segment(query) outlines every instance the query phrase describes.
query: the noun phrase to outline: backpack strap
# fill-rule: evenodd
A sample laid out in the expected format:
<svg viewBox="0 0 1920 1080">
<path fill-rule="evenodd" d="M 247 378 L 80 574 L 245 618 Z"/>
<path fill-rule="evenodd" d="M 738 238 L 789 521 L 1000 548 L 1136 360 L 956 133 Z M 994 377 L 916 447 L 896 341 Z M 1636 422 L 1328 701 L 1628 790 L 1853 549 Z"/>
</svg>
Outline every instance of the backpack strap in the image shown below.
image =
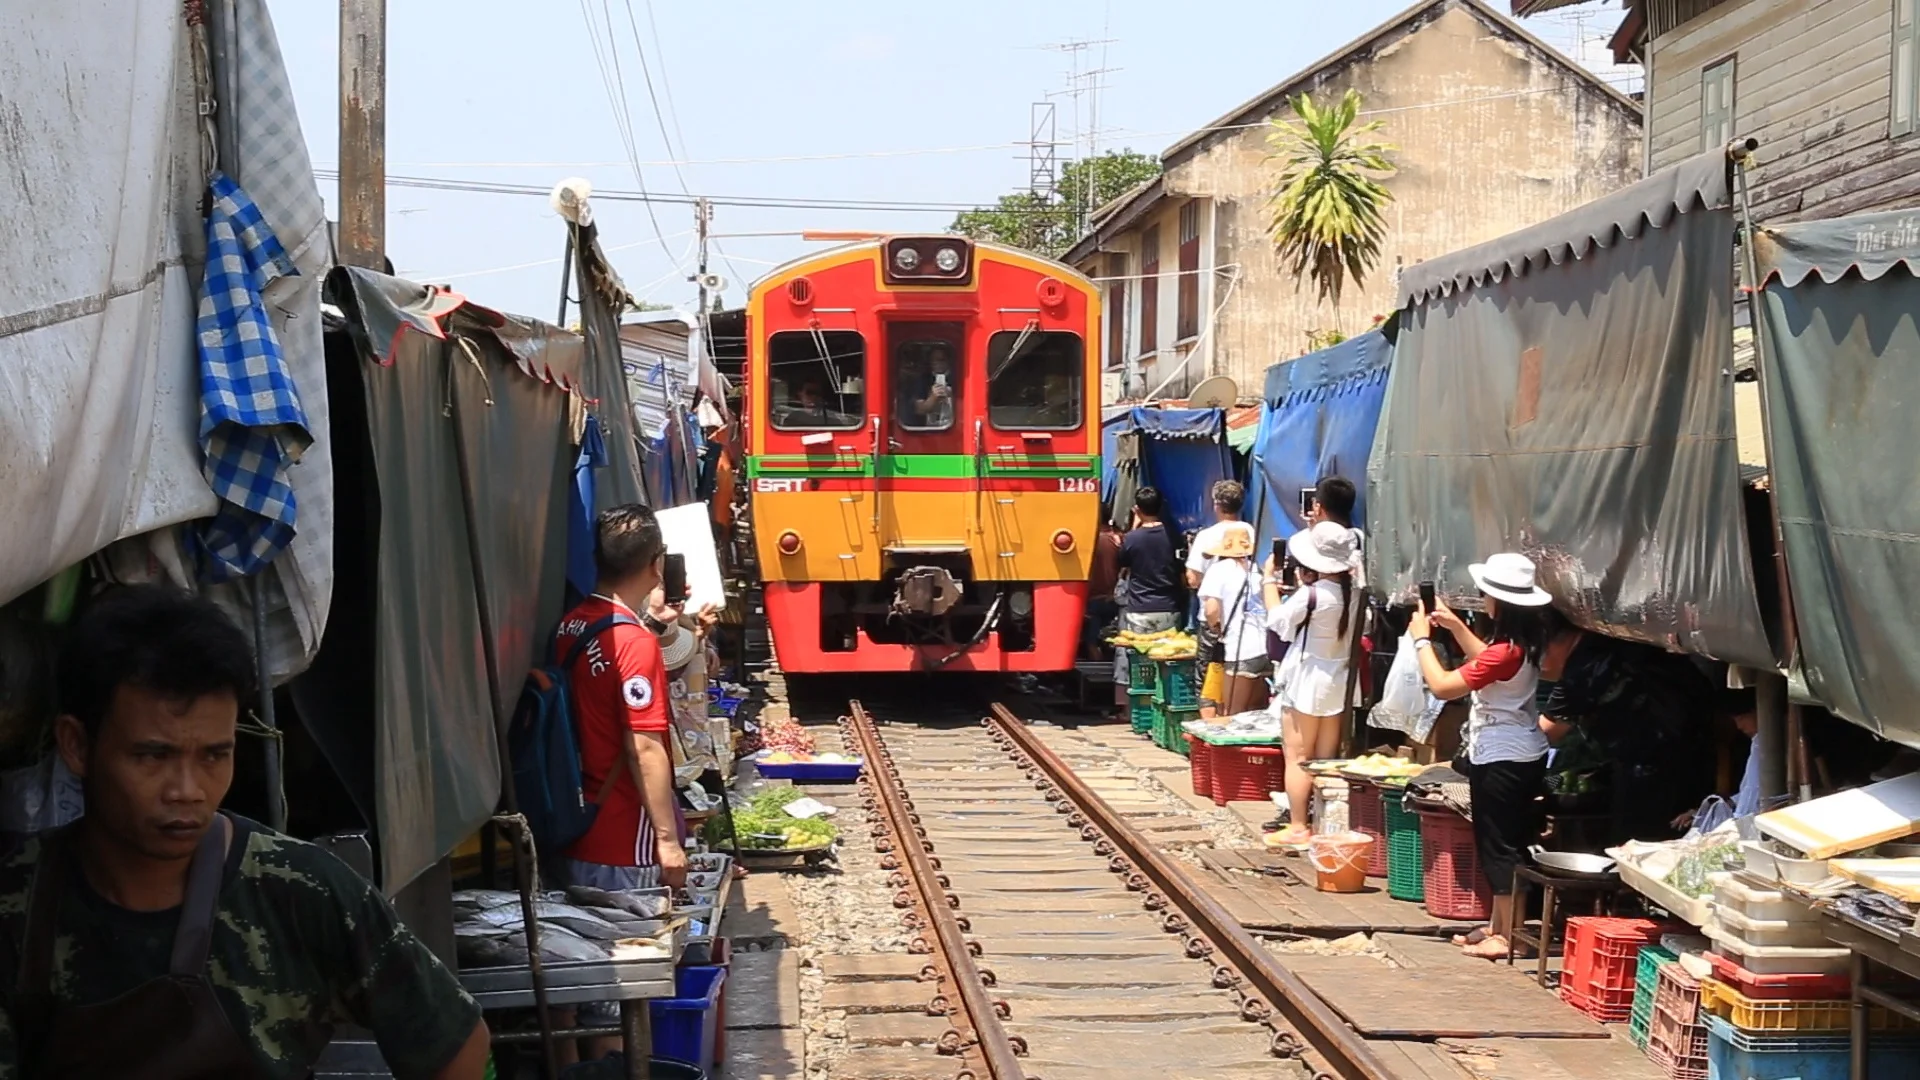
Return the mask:
<svg viewBox="0 0 1920 1080">
<path fill-rule="evenodd" d="M 575 639 L 560 662 L 560 669 L 571 679 L 572 667 L 587 646 L 601 634 L 617 626 L 643 626 L 640 621 L 631 615 L 617 611 L 591 622 Z M 621 774 L 621 769 L 615 768 L 609 770 L 594 800 L 596 805 L 603 803 Z M 629 758 L 623 741 L 619 764 L 624 765 Z"/>
</svg>

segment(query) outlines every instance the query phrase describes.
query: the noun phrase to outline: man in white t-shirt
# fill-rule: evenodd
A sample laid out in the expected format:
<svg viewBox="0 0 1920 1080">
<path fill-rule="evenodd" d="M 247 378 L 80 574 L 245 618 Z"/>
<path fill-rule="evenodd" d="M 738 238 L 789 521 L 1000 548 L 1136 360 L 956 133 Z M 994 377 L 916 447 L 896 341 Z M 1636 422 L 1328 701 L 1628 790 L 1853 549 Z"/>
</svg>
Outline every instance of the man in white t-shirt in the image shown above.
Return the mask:
<svg viewBox="0 0 1920 1080">
<path fill-rule="evenodd" d="M 1214 557 L 1206 553 L 1217 547 L 1229 526 L 1240 522 L 1246 492 L 1241 484 L 1232 480 L 1222 480 L 1214 483 L 1210 494 L 1216 522 L 1199 531 L 1190 546 L 1186 564 L 1187 578 L 1189 589 L 1195 591 L 1199 589 L 1206 571 L 1213 563 Z"/>
<path fill-rule="evenodd" d="M 1200 630 L 1203 644 L 1210 639 L 1203 619 L 1199 618 L 1197 595 L 1207 571 L 1216 560 L 1209 552 L 1217 548 L 1230 528 L 1240 524 L 1245 496 L 1244 486 L 1234 480 L 1220 480 L 1213 485 L 1210 495 L 1216 521 L 1198 532 L 1191 543 L 1185 566 L 1189 591 L 1196 596 L 1194 625 Z M 1225 703 L 1225 673 L 1221 664 L 1207 664 L 1200 697 L 1202 715 L 1212 717 Z"/>
</svg>

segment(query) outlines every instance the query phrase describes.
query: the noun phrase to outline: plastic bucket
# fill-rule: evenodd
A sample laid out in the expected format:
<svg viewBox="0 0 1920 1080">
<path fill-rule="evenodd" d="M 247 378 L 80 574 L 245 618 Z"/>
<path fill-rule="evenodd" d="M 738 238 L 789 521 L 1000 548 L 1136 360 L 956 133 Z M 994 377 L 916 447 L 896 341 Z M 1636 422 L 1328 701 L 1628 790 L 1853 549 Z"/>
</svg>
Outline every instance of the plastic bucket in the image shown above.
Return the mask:
<svg viewBox="0 0 1920 1080">
<path fill-rule="evenodd" d="M 1365 889 L 1366 871 L 1374 838 L 1358 831 L 1314 835 L 1308 845 L 1308 857 L 1317 872 L 1316 888 L 1320 891 L 1334 893 L 1357 893 Z"/>
</svg>

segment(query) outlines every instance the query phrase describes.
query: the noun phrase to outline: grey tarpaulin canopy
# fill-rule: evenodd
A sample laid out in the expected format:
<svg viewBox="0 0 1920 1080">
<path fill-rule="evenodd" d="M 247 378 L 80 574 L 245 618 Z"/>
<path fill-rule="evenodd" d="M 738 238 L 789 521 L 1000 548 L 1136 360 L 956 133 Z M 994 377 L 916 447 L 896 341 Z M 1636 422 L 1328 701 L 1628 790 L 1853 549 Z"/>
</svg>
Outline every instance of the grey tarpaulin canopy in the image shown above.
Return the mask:
<svg viewBox="0 0 1920 1080">
<path fill-rule="evenodd" d="M 1435 579 L 1455 597 L 1473 594 L 1467 565 L 1503 548 L 1531 554 L 1562 608 L 1590 629 L 1768 669 L 1776 662 L 1761 624 L 1744 530 L 1730 376 L 1733 223 L 1727 162 L 1719 153 L 1697 157 L 1587 206 L 1520 232 L 1408 269 L 1401 279 L 1402 328 L 1369 470 L 1370 570 L 1379 587 L 1404 599 L 1421 579 Z"/>
<path fill-rule="evenodd" d="M 329 295 L 344 312 L 347 346 L 336 333 L 327 354 L 342 488 L 357 494 L 340 500 L 338 604 L 314 666 L 292 685 L 301 718 L 378 834 L 380 885 L 391 895 L 470 836 L 497 810 L 501 778 L 497 724 L 504 724 L 548 628 L 558 619 L 564 592 L 567 490 L 574 454 L 574 387 L 585 352 L 580 337 L 543 323 L 503 316 L 405 281 L 361 269 L 339 269 L 328 280 Z"/>
<path fill-rule="evenodd" d="M 1836 713 L 1892 739 L 1920 748 L 1920 472 L 1915 469 L 1913 409 L 1920 399 L 1920 212 L 1900 211 L 1766 228 L 1755 239 L 1764 299 L 1761 348 L 1769 434 L 1768 448 L 1798 632 L 1800 664 L 1810 692 Z"/>
<path fill-rule="evenodd" d="M 597 225 L 568 224 L 572 234 L 581 327 L 586 349 L 581 372 L 581 389 L 594 404 L 593 412 L 603 429 L 608 465 L 600 474 L 595 491 L 596 512 L 618 505 L 649 502 L 643 478 L 641 442 L 626 376 L 620 333 L 621 315 L 635 303 L 599 246 Z"/>
</svg>

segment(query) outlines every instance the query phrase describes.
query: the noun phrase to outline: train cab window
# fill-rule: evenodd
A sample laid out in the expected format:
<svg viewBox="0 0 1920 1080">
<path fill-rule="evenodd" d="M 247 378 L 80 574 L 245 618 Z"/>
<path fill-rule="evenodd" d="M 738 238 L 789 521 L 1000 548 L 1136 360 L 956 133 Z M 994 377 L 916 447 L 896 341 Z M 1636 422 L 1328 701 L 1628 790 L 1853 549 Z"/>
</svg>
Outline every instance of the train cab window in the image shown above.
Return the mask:
<svg viewBox="0 0 1920 1080">
<path fill-rule="evenodd" d="M 866 349 L 864 337 L 855 331 L 781 331 L 770 336 L 768 344 L 770 411 L 772 426 L 785 430 L 847 430 L 860 428 L 865 420 L 865 376 Z"/>
<path fill-rule="evenodd" d="M 1003 430 L 1060 430 L 1080 427 L 1084 417 L 1084 347 L 1081 337 L 1068 331 L 998 331 L 987 341 L 988 417 L 995 428 Z"/>
<path fill-rule="evenodd" d="M 962 389 L 959 365 L 957 361 L 959 332 L 955 331 L 898 341 L 894 346 L 891 374 L 895 404 L 894 415 L 899 426 L 908 432 L 945 432 L 953 427 Z"/>
</svg>

